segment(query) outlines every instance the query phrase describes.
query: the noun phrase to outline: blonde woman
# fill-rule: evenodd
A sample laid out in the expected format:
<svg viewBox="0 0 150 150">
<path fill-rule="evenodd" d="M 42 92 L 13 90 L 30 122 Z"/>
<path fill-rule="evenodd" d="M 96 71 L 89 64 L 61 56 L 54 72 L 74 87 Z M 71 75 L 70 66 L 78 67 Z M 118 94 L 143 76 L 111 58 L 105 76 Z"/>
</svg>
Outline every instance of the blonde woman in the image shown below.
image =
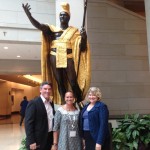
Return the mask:
<svg viewBox="0 0 150 150">
<path fill-rule="evenodd" d="M 109 112 L 107 106 L 102 102 L 101 101 L 102 95 L 100 89 L 96 87 L 91 87 L 88 92 L 86 98 L 87 100 L 87 97 L 89 102 L 82 110 L 80 116 L 80 128 L 82 136 L 84 140 L 85 148 L 85 150 L 109 150 L 109 143 L 107 143 L 107 142 L 109 138 L 109 131 L 108 122 Z"/>
<path fill-rule="evenodd" d="M 79 117 L 79 111 L 74 105 L 74 96 L 72 92 L 70 91 L 69 91 L 65 93 L 65 98 L 64 98 L 66 103 L 57 109 L 54 120 L 53 134 L 54 140 L 53 138 L 53 143 L 52 150 L 82 150 L 81 143 L 82 145 L 82 141 L 80 136 L 79 135 L 78 121 Z"/>
</svg>

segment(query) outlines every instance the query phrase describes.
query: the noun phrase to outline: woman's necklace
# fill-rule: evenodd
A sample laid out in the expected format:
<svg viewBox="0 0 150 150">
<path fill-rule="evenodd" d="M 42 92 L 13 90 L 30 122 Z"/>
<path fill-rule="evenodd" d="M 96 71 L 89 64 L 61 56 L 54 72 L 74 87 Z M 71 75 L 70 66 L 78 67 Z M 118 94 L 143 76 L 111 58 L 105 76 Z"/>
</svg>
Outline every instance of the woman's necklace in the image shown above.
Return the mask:
<svg viewBox="0 0 150 150">
<path fill-rule="evenodd" d="M 72 137 L 76 137 L 76 131 L 75 126 L 76 128 L 76 123 L 77 117 L 75 113 L 75 108 L 74 107 L 70 107 L 70 109 L 67 109 L 67 107 L 65 104 L 66 108 L 65 106 L 67 112 L 68 122 L 69 136 Z"/>
<path fill-rule="evenodd" d="M 67 108 L 67 105 L 65 105 L 66 111 L 67 111 L 67 115 L 69 119 L 69 125 L 73 131 L 74 127 L 75 129 L 75 123 L 76 117 L 74 107 Z M 73 111 L 73 114 L 71 114 L 70 115 L 70 110 L 71 112 L 72 113 Z"/>
<path fill-rule="evenodd" d="M 75 110 L 73 115 L 72 115 L 68 112 L 70 111 L 67 111 L 67 115 L 69 119 L 69 124 L 72 130 L 75 128 L 75 123 L 76 119 Z"/>
</svg>

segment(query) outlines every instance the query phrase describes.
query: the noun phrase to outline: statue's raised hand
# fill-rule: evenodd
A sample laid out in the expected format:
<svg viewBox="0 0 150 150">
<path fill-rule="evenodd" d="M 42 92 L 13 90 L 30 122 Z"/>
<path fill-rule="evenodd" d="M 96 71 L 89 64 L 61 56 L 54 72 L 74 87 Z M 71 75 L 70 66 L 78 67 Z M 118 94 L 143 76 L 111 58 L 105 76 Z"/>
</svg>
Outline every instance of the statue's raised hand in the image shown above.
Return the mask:
<svg viewBox="0 0 150 150">
<path fill-rule="evenodd" d="M 30 11 L 31 9 L 30 5 L 27 3 L 26 4 L 22 4 L 22 6 L 27 16 L 30 17 L 31 15 Z"/>
<path fill-rule="evenodd" d="M 30 9 L 31 11 L 31 8 L 29 4 L 27 2 L 26 4 L 22 4 L 22 6 L 28 18 L 34 27 L 35 27 L 40 30 L 44 32 L 49 32 L 50 34 L 50 30 L 48 26 L 40 23 L 35 19 L 33 17 L 31 14 Z"/>
</svg>

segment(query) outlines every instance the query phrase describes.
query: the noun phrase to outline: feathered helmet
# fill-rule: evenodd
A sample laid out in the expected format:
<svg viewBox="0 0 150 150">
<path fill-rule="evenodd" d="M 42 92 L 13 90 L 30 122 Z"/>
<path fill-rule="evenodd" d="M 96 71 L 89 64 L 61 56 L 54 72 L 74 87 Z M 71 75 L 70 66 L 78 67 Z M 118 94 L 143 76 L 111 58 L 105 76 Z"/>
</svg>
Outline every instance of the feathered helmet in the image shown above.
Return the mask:
<svg viewBox="0 0 150 150">
<path fill-rule="evenodd" d="M 59 12 L 64 12 L 68 13 L 69 17 L 70 15 L 70 5 L 66 2 L 62 2 L 61 5 L 61 11 Z"/>
</svg>

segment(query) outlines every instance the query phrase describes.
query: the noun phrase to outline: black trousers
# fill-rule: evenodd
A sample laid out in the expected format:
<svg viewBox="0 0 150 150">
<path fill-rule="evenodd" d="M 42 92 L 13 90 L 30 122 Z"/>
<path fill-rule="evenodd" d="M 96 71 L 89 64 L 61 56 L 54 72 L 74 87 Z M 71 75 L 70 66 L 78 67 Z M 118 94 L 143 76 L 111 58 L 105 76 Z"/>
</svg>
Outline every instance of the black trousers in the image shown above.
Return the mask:
<svg viewBox="0 0 150 150">
<path fill-rule="evenodd" d="M 95 146 L 96 144 L 92 137 L 90 133 L 90 131 L 84 131 L 85 147 L 85 150 L 95 150 Z"/>
<path fill-rule="evenodd" d="M 48 135 L 47 142 L 46 146 L 44 150 L 50 150 L 53 144 L 53 132 L 49 132 Z"/>
<path fill-rule="evenodd" d="M 53 132 L 49 132 L 48 135 L 47 142 L 44 148 L 42 148 L 38 145 L 36 146 L 38 146 L 36 150 L 50 150 L 53 144 Z M 27 146 L 27 150 L 30 150 L 30 148 L 31 147 Z"/>
<path fill-rule="evenodd" d="M 95 150 L 96 143 L 93 139 L 90 133 L 90 131 L 84 131 L 85 146 L 85 150 Z M 102 150 L 110 150 L 110 138 L 108 137 L 105 141 L 102 147 Z"/>
<path fill-rule="evenodd" d="M 20 127 L 22 125 L 25 115 L 21 115 L 20 123 Z"/>
</svg>

